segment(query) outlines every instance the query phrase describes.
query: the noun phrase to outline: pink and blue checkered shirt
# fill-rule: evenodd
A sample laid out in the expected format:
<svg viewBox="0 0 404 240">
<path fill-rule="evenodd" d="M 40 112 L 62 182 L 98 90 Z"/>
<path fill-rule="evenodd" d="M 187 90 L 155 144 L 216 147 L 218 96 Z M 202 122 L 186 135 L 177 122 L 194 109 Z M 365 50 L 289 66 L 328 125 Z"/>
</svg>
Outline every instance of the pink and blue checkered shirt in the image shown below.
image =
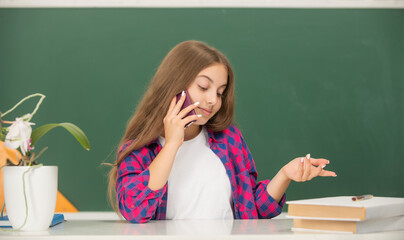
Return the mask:
<svg viewBox="0 0 404 240">
<path fill-rule="evenodd" d="M 257 173 L 254 161 L 248 148 L 239 130 L 233 124 L 222 132 L 213 132 L 208 129 L 209 143 L 211 150 L 219 157 L 225 168 L 231 184 L 233 202 L 232 207 L 235 219 L 247 219 L 272 218 L 280 214 L 285 201 L 285 194 L 279 203 L 274 200 L 268 193 L 266 188 L 270 180 L 266 180 L 257 182 Z M 154 191 L 148 187 L 149 177 L 149 171 L 148 167 L 156 156 L 161 151 L 162 147 L 157 138 L 144 146 L 132 152 L 122 161 L 118 167 L 117 181 L 116 186 L 118 203 L 121 214 L 129 221 L 133 223 L 144 223 L 153 220 L 161 220 L 166 218 L 167 196 L 167 184 L 161 189 Z M 121 147 L 120 152 L 132 142 L 129 141 Z"/>
</svg>

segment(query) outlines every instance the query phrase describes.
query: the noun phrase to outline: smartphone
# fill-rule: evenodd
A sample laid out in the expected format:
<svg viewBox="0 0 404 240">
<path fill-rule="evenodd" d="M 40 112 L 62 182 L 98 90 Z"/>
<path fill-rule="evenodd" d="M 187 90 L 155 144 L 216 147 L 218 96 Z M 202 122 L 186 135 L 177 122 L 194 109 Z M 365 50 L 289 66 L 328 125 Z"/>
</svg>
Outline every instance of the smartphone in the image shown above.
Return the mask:
<svg viewBox="0 0 404 240">
<path fill-rule="evenodd" d="M 181 106 L 181 110 L 192 104 L 192 102 L 186 89 L 185 92 L 186 97 L 182 107 Z M 191 110 L 184 118 L 189 116 L 196 115 L 196 112 L 193 110 Z M 186 124 L 184 129 L 185 129 L 194 123 L 197 120 L 194 120 Z M 180 92 L 180 93 L 176 95 L 176 102 L 178 102 L 181 97 L 181 93 L 183 92 Z"/>
</svg>

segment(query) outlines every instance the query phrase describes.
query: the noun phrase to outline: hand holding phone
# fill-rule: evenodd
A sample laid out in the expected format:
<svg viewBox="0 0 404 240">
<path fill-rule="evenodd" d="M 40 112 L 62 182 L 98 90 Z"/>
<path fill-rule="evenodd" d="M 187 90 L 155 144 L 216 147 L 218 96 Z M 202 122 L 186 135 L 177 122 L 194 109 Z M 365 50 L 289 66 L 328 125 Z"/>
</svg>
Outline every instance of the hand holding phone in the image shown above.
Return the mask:
<svg viewBox="0 0 404 240">
<path fill-rule="evenodd" d="M 198 106 L 198 102 L 192 104 L 192 102 L 188 95 L 185 96 L 181 93 L 172 98 L 166 115 L 163 120 L 164 126 L 164 136 L 166 141 L 165 143 L 175 147 L 180 147 L 185 139 L 185 133 L 184 129 L 190 126 L 194 122 L 198 120 L 202 115 L 197 115 L 195 111 L 192 111 Z M 185 101 L 187 97 L 189 100 Z M 183 93 L 185 94 L 185 90 Z"/>
<path fill-rule="evenodd" d="M 185 92 L 184 90 L 186 97 L 185 95 L 185 100 L 182 107 L 180 111 L 182 110 L 188 106 L 192 104 L 192 102 L 186 89 Z M 196 115 L 196 112 L 193 110 L 191 110 L 183 119 L 186 117 L 194 115 Z M 186 124 L 184 129 L 185 129 L 194 123 L 197 120 L 194 120 Z M 182 92 L 176 95 L 176 102 L 178 102 L 180 100 Z"/>
</svg>

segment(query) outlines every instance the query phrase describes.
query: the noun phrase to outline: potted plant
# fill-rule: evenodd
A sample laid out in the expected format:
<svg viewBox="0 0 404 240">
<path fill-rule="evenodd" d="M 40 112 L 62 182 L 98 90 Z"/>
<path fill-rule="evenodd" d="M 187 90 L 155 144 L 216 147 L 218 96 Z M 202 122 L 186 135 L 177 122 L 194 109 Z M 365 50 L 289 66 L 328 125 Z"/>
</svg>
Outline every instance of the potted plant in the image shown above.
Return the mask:
<svg viewBox="0 0 404 240">
<path fill-rule="evenodd" d="M 34 123 L 30 122 L 45 97 L 43 94 L 36 93 L 28 96 L 20 101 L 12 108 L 4 113 L 0 113 L 0 141 L 4 141 L 5 147 L 19 150 L 21 154 L 18 164 L 13 167 L 10 161 L 3 169 L 5 205 L 7 206 L 7 214 L 10 222 L 14 230 L 29 231 L 42 231 L 48 229 L 53 217 L 56 203 L 58 170 L 56 166 L 44 166 L 36 161 L 47 148 L 47 146 L 37 154 L 33 151 L 36 142 L 48 132 L 56 127 L 62 127 L 71 133 L 86 150 L 90 150 L 90 144 L 88 139 L 82 130 L 72 123 L 57 123 L 47 124 L 33 130 L 31 127 Z M 41 97 L 33 112 L 25 115 L 12 121 L 3 120 L 4 117 L 15 109 L 23 102 L 34 97 Z M 10 124 L 5 128 L 4 124 Z M 4 205 L 1 214 L 3 215 Z"/>
</svg>

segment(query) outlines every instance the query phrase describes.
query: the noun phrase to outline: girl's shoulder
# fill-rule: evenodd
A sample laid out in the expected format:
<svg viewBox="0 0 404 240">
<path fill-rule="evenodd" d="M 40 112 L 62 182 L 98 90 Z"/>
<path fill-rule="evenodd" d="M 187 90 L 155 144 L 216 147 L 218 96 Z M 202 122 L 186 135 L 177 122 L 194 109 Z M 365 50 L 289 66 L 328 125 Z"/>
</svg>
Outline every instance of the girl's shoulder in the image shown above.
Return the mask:
<svg viewBox="0 0 404 240">
<path fill-rule="evenodd" d="M 134 141 L 135 140 L 129 140 L 127 141 L 119 147 L 118 153 L 122 152 L 124 150 L 131 145 Z"/>
<path fill-rule="evenodd" d="M 241 132 L 237 126 L 236 128 L 236 126 L 234 123 L 230 125 L 226 130 L 227 130 L 229 134 L 237 135 L 241 136 L 242 135 Z"/>
<path fill-rule="evenodd" d="M 135 148 L 133 147 L 136 142 L 135 140 L 128 140 L 119 148 L 118 157 L 122 159 L 119 164 L 119 168 L 130 166 L 137 168 L 140 166 L 144 168 L 147 167 L 156 156 L 159 150 L 158 148 L 159 144 L 156 144 L 156 139 L 147 144 L 139 148 Z"/>
<path fill-rule="evenodd" d="M 151 148 L 156 146 L 154 145 L 158 145 L 157 140 L 158 142 L 157 138 L 155 139 L 143 146 L 139 148 L 133 150 L 132 152 L 143 152 L 148 151 L 153 149 Z M 132 139 L 125 142 L 125 143 L 121 145 L 118 151 L 119 154 L 127 148 L 134 144 L 135 144 L 135 140 Z"/>
</svg>

